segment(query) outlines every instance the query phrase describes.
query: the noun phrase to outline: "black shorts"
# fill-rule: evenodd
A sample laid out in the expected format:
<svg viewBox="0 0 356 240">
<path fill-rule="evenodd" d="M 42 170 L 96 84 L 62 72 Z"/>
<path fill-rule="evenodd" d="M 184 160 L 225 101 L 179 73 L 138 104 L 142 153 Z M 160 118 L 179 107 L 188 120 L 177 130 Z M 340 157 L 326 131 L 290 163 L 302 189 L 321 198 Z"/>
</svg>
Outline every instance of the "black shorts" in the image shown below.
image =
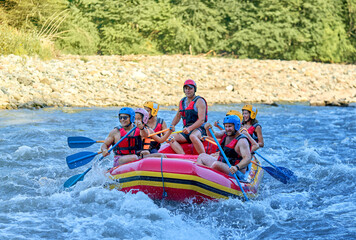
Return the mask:
<svg viewBox="0 0 356 240">
<path fill-rule="evenodd" d="M 191 131 L 189 134 L 181 133 L 180 133 L 187 141 L 188 143 L 192 143 L 189 137 L 190 137 L 191 133 L 195 130 Z M 204 127 L 200 127 L 196 129 L 200 131 L 202 136 L 205 136 L 206 135 L 206 131 Z"/>
</svg>

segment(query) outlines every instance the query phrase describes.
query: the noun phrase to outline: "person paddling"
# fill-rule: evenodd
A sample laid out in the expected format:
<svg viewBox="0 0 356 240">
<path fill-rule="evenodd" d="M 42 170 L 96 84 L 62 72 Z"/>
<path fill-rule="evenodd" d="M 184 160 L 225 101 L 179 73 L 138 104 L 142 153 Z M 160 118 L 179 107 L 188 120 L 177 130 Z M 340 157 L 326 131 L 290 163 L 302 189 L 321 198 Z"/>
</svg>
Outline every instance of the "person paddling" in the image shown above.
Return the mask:
<svg viewBox="0 0 356 240">
<path fill-rule="evenodd" d="M 225 131 L 215 133 L 216 138 L 221 138 L 220 144 L 231 165 L 231 169 L 225 161 L 221 152 L 218 158 L 212 156 L 205 153 L 203 153 L 198 156 L 197 163 L 200 164 L 205 165 L 214 169 L 222 172 L 226 174 L 233 174 L 239 171 L 245 173 L 247 167 L 251 161 L 250 144 L 246 136 L 240 133 L 239 131 L 241 124 L 239 118 L 234 115 L 225 117 L 223 122 L 225 129 Z M 204 126 L 207 130 L 213 127 L 208 123 Z M 211 136 L 208 130 L 208 136 Z"/>
<path fill-rule="evenodd" d="M 167 129 L 167 125 L 165 121 L 157 116 L 159 109 L 159 104 L 156 103 L 152 101 L 146 101 L 144 104 L 144 109 L 148 112 L 149 116 L 147 124 L 147 126 L 150 130 L 150 134 L 156 132 L 158 132 L 162 130 Z M 169 131 L 153 136 L 152 139 L 147 139 L 144 143 L 144 149 L 149 149 L 150 153 L 157 153 L 161 145 L 161 143 L 165 142 L 171 134 L 175 130 L 174 126 L 171 126 Z"/>
<path fill-rule="evenodd" d="M 258 144 L 260 148 L 264 147 L 264 141 L 262 133 L 262 128 L 257 119 L 256 118 L 258 110 L 254 107 L 251 105 L 244 105 L 242 109 L 243 118 L 242 127 L 243 128 L 247 129 L 248 132 L 252 137 Z"/>
<path fill-rule="evenodd" d="M 181 154 L 185 154 L 185 153 L 180 143 L 193 143 L 195 150 L 199 153 L 205 153 L 204 145 L 201 140 L 201 136 L 206 134 L 205 130 L 204 125 L 207 121 L 207 117 L 208 109 L 207 103 L 205 99 L 201 97 L 196 95 L 197 87 L 196 83 L 193 80 L 189 79 L 184 82 L 183 90 L 186 96 L 180 100 L 179 105 L 179 109 L 176 114 L 172 121 L 172 125 L 175 126 L 179 123 L 182 118 L 184 127 L 182 133 L 177 134 L 173 134 L 171 139 L 169 142 L 171 147 L 176 153 Z"/>
<path fill-rule="evenodd" d="M 114 158 L 114 166 L 120 165 L 139 159 L 138 155 L 142 149 L 142 138 L 148 136 L 148 132 L 144 128 L 144 124 L 141 122 L 137 122 L 135 131 L 114 148 L 113 151 L 115 155 Z M 101 147 L 103 157 L 109 155 L 108 149 L 117 142 L 128 132 L 134 127 L 135 117 L 135 112 L 132 108 L 124 107 L 120 109 L 118 116 L 121 126 L 116 127 L 111 131 Z"/>
<path fill-rule="evenodd" d="M 240 133 L 244 134 L 248 139 L 251 147 L 251 153 L 259 149 L 259 145 L 254 138 L 250 135 L 246 129 L 241 127 L 240 130 L 239 128 Z M 234 115 L 238 117 L 240 121 L 241 125 L 243 120 L 243 115 L 239 112 L 235 110 L 229 110 L 226 114 L 226 116 L 229 116 Z M 214 126 L 219 128 L 222 132 L 220 132 L 220 134 L 224 134 L 225 132 L 225 130 L 219 126 L 219 125 L 218 121 L 215 121 L 214 124 Z"/>
</svg>

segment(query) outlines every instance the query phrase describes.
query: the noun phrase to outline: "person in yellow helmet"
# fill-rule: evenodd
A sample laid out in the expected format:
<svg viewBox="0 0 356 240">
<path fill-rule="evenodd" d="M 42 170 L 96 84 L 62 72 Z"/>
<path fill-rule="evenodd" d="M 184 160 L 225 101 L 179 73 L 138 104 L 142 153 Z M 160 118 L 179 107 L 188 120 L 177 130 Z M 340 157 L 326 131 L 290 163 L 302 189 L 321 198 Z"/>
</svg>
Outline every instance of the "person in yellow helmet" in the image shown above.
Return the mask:
<svg viewBox="0 0 356 240">
<path fill-rule="evenodd" d="M 224 155 L 220 152 L 218 156 L 209 155 L 205 153 L 202 153 L 198 156 L 197 161 L 198 164 L 204 165 L 227 174 L 231 173 L 232 175 L 238 171 L 245 173 L 247 167 L 251 161 L 251 145 L 248 139 L 245 135 L 240 133 L 240 129 L 241 123 L 240 119 L 236 115 L 225 116 L 223 123 L 226 130 L 214 133 L 216 137 L 221 139 L 220 144 L 229 162 L 231 167 L 227 164 L 225 160 Z M 207 123 L 206 122 L 205 127 L 207 130 L 208 136 L 211 136 L 210 130 L 209 132 L 208 129 L 212 128 L 211 124 Z"/>
<path fill-rule="evenodd" d="M 259 145 L 252 137 L 245 128 L 241 128 L 240 131 L 240 133 L 244 134 L 248 139 L 250 143 L 251 147 L 251 152 L 252 152 L 256 151 L 259 147 Z M 229 110 L 226 114 L 226 116 L 229 116 L 234 115 L 238 117 L 242 125 L 243 120 L 243 116 L 239 111 L 233 110 Z M 218 128 L 221 132 L 222 133 L 226 132 L 225 131 L 224 129 L 219 126 L 219 122 L 217 121 L 215 121 L 214 124 L 214 126 Z M 208 136 L 210 135 L 208 131 L 207 132 Z M 207 122 L 206 126 L 208 124 Z"/>
<path fill-rule="evenodd" d="M 156 132 L 166 129 L 167 129 L 167 125 L 165 121 L 157 116 L 159 109 L 159 104 L 152 101 L 146 101 L 144 104 L 144 108 L 149 114 L 149 116 L 148 121 L 146 125 L 148 126 L 150 134 Z M 148 140 L 144 142 L 144 148 L 150 149 L 149 150 L 151 154 L 153 153 L 157 153 L 160 147 L 161 143 L 165 142 L 173 131 L 175 130 L 174 126 L 171 126 L 169 131 L 153 136 L 152 139 L 153 140 L 149 139 Z"/>
<path fill-rule="evenodd" d="M 229 110 L 226 114 L 226 116 L 234 115 L 238 116 L 241 122 L 242 122 L 242 118 L 243 118 L 242 114 L 238 111 L 234 110 Z M 219 126 L 219 121 L 215 121 L 214 124 L 214 126 L 218 128 L 220 130 L 225 130 Z"/>
<path fill-rule="evenodd" d="M 262 133 L 262 128 L 257 119 L 256 118 L 258 110 L 254 107 L 248 104 L 243 106 L 242 111 L 243 119 L 242 124 L 242 128 L 248 129 L 247 130 L 247 131 L 258 144 L 260 148 L 264 146 L 264 141 Z"/>
</svg>

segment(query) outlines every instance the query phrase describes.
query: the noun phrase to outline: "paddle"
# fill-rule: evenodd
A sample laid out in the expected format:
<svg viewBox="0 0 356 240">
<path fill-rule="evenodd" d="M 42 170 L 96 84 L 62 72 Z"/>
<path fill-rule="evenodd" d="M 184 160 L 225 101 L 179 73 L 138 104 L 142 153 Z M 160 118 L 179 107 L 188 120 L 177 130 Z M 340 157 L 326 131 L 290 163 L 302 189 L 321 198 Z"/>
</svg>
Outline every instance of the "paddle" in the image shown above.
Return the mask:
<svg viewBox="0 0 356 240">
<path fill-rule="evenodd" d="M 95 156 L 103 152 L 90 152 L 86 151 L 84 152 L 80 152 L 66 157 L 66 161 L 69 168 L 72 169 L 77 168 L 84 165 L 88 163 L 93 159 L 95 158 Z M 116 146 L 124 139 L 126 138 L 126 136 L 131 132 L 132 128 L 129 133 L 128 133 L 122 138 L 110 149 L 109 148 L 109 152 Z"/>
<path fill-rule="evenodd" d="M 67 141 L 70 148 L 83 148 L 88 147 L 94 144 L 95 143 L 102 143 L 105 141 L 96 141 L 86 137 L 76 136 L 72 136 L 74 137 L 68 137 Z"/>
<path fill-rule="evenodd" d="M 67 141 L 70 148 L 83 148 L 88 147 L 94 144 L 95 143 L 101 143 L 105 142 L 103 140 L 97 141 L 86 137 L 78 136 L 74 136 L 72 137 L 68 137 Z M 158 134 L 165 132 L 169 130 L 169 128 L 167 129 L 162 130 L 151 134 L 147 137 L 151 137 Z M 179 133 L 183 131 L 181 131 L 177 131 L 172 133 Z"/>
<path fill-rule="evenodd" d="M 250 161 L 260 167 L 270 174 L 271 176 L 280 181 L 284 183 L 287 183 L 288 181 L 286 177 L 285 176 L 280 174 L 277 170 L 271 167 L 266 167 L 262 166 L 257 163 L 253 161 Z M 287 169 L 282 167 L 277 167 L 282 171 L 287 173 L 287 174 L 291 172 L 290 176 L 291 175 L 294 175 L 291 171 Z M 216 143 L 209 139 L 210 138 L 204 137 L 203 138 L 204 140 L 216 145 Z"/>
<path fill-rule="evenodd" d="M 168 128 L 157 132 L 155 132 L 147 136 L 149 137 L 162 133 L 166 132 L 167 131 L 171 129 Z"/>
<path fill-rule="evenodd" d="M 213 137 L 215 141 L 215 142 L 224 158 L 229 167 L 231 168 L 231 165 L 226 156 L 221 146 L 215 136 L 211 128 L 209 128 L 209 131 Z M 246 200 L 246 201 L 250 201 L 249 200 L 239 180 L 236 175 L 236 174 L 237 173 L 233 174 Z"/>
<path fill-rule="evenodd" d="M 85 175 L 92 169 L 92 165 L 91 167 L 87 169 L 84 173 L 73 176 L 67 180 L 64 184 L 64 188 L 68 188 L 74 185 L 79 181 L 81 181 L 83 180 Z M 135 126 L 123 137 L 114 145 L 108 150 L 109 153 L 128 136 L 136 129 L 136 126 Z M 104 157 L 103 155 L 98 161 L 101 161 Z"/>
<path fill-rule="evenodd" d="M 272 166 L 275 168 L 267 167 L 265 167 L 270 174 L 272 176 L 277 179 L 286 184 L 289 183 L 295 182 L 297 181 L 297 177 L 294 174 L 294 172 L 286 168 L 276 166 L 257 152 L 255 152 L 256 154 Z"/>
<path fill-rule="evenodd" d="M 88 163 L 93 159 L 95 158 L 95 156 L 103 152 L 95 152 L 83 151 L 85 152 L 80 152 L 66 157 L 66 161 L 69 168 L 70 169 L 78 168 L 79 167 L 84 165 Z"/>
<path fill-rule="evenodd" d="M 292 171 L 286 168 L 273 165 L 273 164 L 257 152 L 255 151 L 256 154 L 272 166 L 275 168 L 269 167 L 261 167 L 268 172 L 271 176 L 285 184 L 295 182 L 297 181 L 297 178 Z M 219 124 L 220 127 L 224 127 L 223 126 Z"/>
</svg>

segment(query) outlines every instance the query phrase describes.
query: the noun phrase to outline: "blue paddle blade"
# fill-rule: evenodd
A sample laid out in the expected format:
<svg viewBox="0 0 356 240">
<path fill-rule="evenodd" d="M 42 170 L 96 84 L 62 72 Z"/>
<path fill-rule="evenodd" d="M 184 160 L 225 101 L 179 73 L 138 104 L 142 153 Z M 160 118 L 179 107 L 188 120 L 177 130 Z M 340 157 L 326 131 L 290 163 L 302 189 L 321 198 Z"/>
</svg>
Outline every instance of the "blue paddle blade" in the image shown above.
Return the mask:
<svg viewBox="0 0 356 240">
<path fill-rule="evenodd" d="M 86 152 L 80 152 L 66 157 L 66 161 L 69 168 L 72 169 L 82 166 L 88 163 L 93 160 L 98 153 L 94 152 L 90 152 L 84 151 Z"/>
<path fill-rule="evenodd" d="M 91 139 L 86 137 L 76 136 L 72 137 L 68 137 L 67 141 L 70 148 L 85 148 L 90 146 L 97 142 L 97 141 Z"/>
<path fill-rule="evenodd" d="M 293 172 L 287 168 L 281 167 L 277 167 L 278 169 L 284 173 L 287 179 L 287 183 L 290 183 L 297 182 L 297 178 L 294 174 L 294 172 Z"/>
<path fill-rule="evenodd" d="M 262 167 L 264 170 L 268 172 L 271 176 L 285 184 L 295 182 L 297 179 L 293 172 L 286 168 L 282 167 L 277 167 L 278 169 L 270 167 Z"/>
<path fill-rule="evenodd" d="M 269 173 L 272 177 L 284 183 L 285 184 L 287 183 L 287 179 L 284 174 L 281 173 L 274 168 L 270 167 L 262 167 L 265 171 Z"/>
<path fill-rule="evenodd" d="M 84 174 L 79 174 L 75 175 L 68 179 L 64 184 L 64 188 L 68 188 L 73 186 L 74 185 L 79 181 L 83 181 L 84 177 Z"/>
</svg>

